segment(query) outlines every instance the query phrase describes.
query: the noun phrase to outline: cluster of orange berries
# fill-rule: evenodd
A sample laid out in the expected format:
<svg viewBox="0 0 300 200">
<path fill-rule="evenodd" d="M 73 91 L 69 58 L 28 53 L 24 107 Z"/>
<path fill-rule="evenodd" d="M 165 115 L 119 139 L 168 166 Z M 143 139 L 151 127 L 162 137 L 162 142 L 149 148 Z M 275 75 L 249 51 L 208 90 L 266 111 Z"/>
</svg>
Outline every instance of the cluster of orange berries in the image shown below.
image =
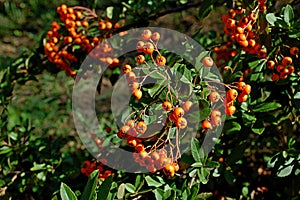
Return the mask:
<svg viewBox="0 0 300 200">
<path fill-rule="evenodd" d="M 273 73 L 271 77 L 272 81 L 276 81 L 280 79 L 285 79 L 291 74 L 295 71 L 295 69 L 293 65 L 293 61 L 292 57 L 288 56 L 284 56 L 280 61 L 275 60 L 275 61 L 270 59 L 267 63 L 267 67 L 268 69 L 273 71 Z M 298 47 L 292 47 L 291 46 L 290 51 L 291 56 L 295 56 L 296 58 L 298 57 L 299 49 Z"/>
<path fill-rule="evenodd" d="M 239 81 L 236 86 L 240 93 L 235 89 L 233 88 L 229 89 L 226 93 L 226 98 L 224 102 L 225 108 L 225 113 L 229 116 L 233 115 L 235 113 L 236 109 L 235 105 L 234 107 L 234 102 L 236 99 L 241 103 L 247 101 L 248 97 L 248 96 L 251 92 L 251 85 L 244 83 L 246 82 L 240 81 Z"/>
<path fill-rule="evenodd" d="M 260 44 L 258 39 L 259 39 L 254 30 L 253 30 L 258 17 L 258 13 L 266 10 L 265 0 L 258 0 L 259 4 L 258 4 L 257 8 L 250 12 L 249 15 L 243 15 L 241 14 L 245 13 L 245 8 L 238 7 L 236 10 L 232 9 L 229 10 L 227 15 L 224 14 L 222 17 L 222 21 L 225 25 L 224 30 L 225 33 L 230 36 L 231 41 L 240 45 L 243 50 L 251 54 L 257 54 L 259 58 L 266 58 L 267 54 Z M 238 19 L 235 18 L 239 15 L 241 15 Z"/>
<path fill-rule="evenodd" d="M 186 128 L 188 123 L 186 119 L 184 116 L 185 112 L 188 112 L 191 108 L 193 104 L 190 100 L 186 101 L 182 104 L 182 107 L 177 106 L 179 107 L 172 108 L 174 107 L 171 102 L 167 101 L 163 102 L 162 104 L 162 108 L 163 110 L 168 112 L 168 118 L 170 121 L 170 122 L 174 123 L 177 128 L 180 129 L 184 129 Z"/>
<path fill-rule="evenodd" d="M 75 64 L 78 60 L 74 53 L 74 45 L 80 45 L 80 49 L 84 51 L 89 53 L 101 42 L 100 40 L 104 39 L 112 35 L 111 28 L 119 28 L 119 24 L 117 23 L 114 25 L 109 21 L 100 20 L 98 25 L 101 32 L 108 34 L 101 34 L 101 36 L 88 36 L 88 29 L 90 26 L 89 20 L 98 18 L 98 16 L 92 11 L 87 8 L 78 6 L 76 7 L 69 7 L 64 4 L 56 8 L 65 29 L 62 28 L 57 22 L 53 22 L 50 29 L 47 33 L 46 39 L 45 50 L 47 56 L 50 62 L 54 63 L 56 66 L 62 70 L 65 70 L 67 75 L 76 76 L 76 71 L 71 67 L 74 62 Z M 119 60 L 112 57 L 113 51 L 109 44 L 105 44 L 98 47 L 98 53 L 92 56 L 99 59 L 101 61 L 107 63 L 112 66 L 119 65 Z"/>
<path fill-rule="evenodd" d="M 178 170 L 179 172 L 179 166 L 177 162 L 172 161 L 172 159 L 167 156 L 167 151 L 164 149 L 160 149 L 149 153 L 145 151 L 137 152 L 136 151 L 133 155 L 135 162 L 139 163 L 142 166 L 147 167 L 145 168 L 153 173 L 154 173 L 158 170 L 156 169 L 162 169 L 165 175 L 169 177 L 173 177 Z"/>
<path fill-rule="evenodd" d="M 96 170 L 100 170 L 98 171 L 100 172 L 98 178 L 103 181 L 104 180 L 109 176 L 112 175 L 112 171 L 107 169 L 105 169 L 105 167 L 103 163 L 95 161 L 96 160 L 90 161 L 88 160 L 84 162 L 84 167 L 81 168 L 80 172 L 86 176 L 90 176 L 91 173 Z"/>
<path fill-rule="evenodd" d="M 236 86 L 235 86 L 238 90 L 232 88 L 226 91 L 226 98 L 223 102 L 225 107 L 225 111 L 226 115 L 230 116 L 234 114 L 236 110 L 236 108 L 234 105 L 234 103 L 236 99 L 241 103 L 247 101 L 249 95 L 251 91 L 251 86 L 242 81 L 239 81 Z M 213 127 L 215 127 L 220 126 L 222 122 L 221 118 L 222 114 L 220 110 L 215 108 L 213 109 L 212 109 L 211 113 L 208 119 L 205 119 L 202 123 L 202 129 L 204 130 L 213 129 Z M 213 91 L 209 94 L 208 99 L 209 99 L 211 103 L 216 103 L 220 101 L 221 100 L 221 96 L 217 91 Z M 239 89 L 240 93 L 238 92 Z"/>
<path fill-rule="evenodd" d="M 215 64 L 219 67 L 223 67 L 223 70 L 227 71 L 225 67 L 228 61 L 232 58 L 238 54 L 237 50 L 233 48 L 233 43 L 231 42 L 227 42 L 226 44 L 222 45 L 219 47 L 217 46 L 213 48 L 213 50 L 216 54 L 216 58 L 215 56 L 216 61 Z"/>
</svg>

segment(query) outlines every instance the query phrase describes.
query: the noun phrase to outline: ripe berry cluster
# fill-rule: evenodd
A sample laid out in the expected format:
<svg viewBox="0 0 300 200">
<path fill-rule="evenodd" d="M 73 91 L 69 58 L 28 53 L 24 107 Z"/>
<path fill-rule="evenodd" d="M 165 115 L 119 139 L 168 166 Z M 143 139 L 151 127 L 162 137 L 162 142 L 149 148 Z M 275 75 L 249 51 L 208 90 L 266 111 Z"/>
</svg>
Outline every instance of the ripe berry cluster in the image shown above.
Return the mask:
<svg viewBox="0 0 300 200">
<path fill-rule="evenodd" d="M 105 167 L 103 163 L 106 163 L 104 162 L 98 162 L 95 160 L 93 160 L 91 161 L 88 160 L 84 162 L 84 167 L 81 168 L 81 173 L 88 177 L 89 177 L 92 172 L 96 170 L 100 170 L 98 171 L 100 172 L 98 178 L 103 181 L 104 180 L 113 173 L 112 172 L 112 171 L 108 169 L 105 169 Z"/>
<path fill-rule="evenodd" d="M 192 101 L 188 100 L 184 101 L 181 100 L 170 91 L 170 86 L 169 89 L 165 98 L 161 103 L 161 107 L 164 113 L 166 121 L 163 126 L 162 131 L 149 137 L 144 137 L 144 135 L 150 136 L 146 133 L 148 126 L 143 119 L 143 114 L 145 113 L 145 109 L 138 115 L 134 118 L 132 112 L 128 117 L 129 119 L 125 121 L 124 125 L 120 128 L 117 134 L 118 137 L 126 140 L 126 144 L 134 149 L 135 151 L 133 155 L 136 162 L 150 171 L 154 173 L 161 168 L 165 175 L 172 178 L 179 169 L 179 165 L 177 164 L 177 160 L 180 156 L 179 151 L 174 157 L 172 150 L 169 153 L 164 147 L 165 144 L 170 143 L 170 129 L 174 126 L 177 130 L 176 134 L 187 127 L 188 123 L 187 119 L 183 116 L 190 110 L 193 105 Z M 139 67 L 145 67 L 153 71 L 158 71 L 162 73 L 166 73 L 164 77 L 168 77 L 168 72 L 165 68 L 166 63 L 166 59 L 160 52 L 157 47 L 161 35 L 157 32 L 152 33 L 152 30 L 147 29 L 142 32 L 141 37 L 142 40 L 138 41 L 136 45 L 136 49 L 138 54 L 135 59 L 136 62 Z M 133 70 L 134 68 L 130 64 L 126 64 L 121 67 L 121 72 L 125 75 L 129 86 L 132 92 L 132 96 L 137 100 L 141 100 L 143 95 L 142 88 L 143 82 L 149 74 L 141 75 L 137 76 Z M 177 149 L 178 143 L 174 144 L 174 149 Z M 209 60 L 207 60 L 207 65 L 210 65 Z M 150 61 L 145 60 L 147 56 Z"/>
<path fill-rule="evenodd" d="M 241 103 L 247 101 L 248 95 L 249 95 L 251 91 L 251 87 L 250 85 L 245 83 L 246 82 L 239 81 L 235 86 L 231 86 L 227 85 L 226 86 L 230 88 L 230 89 L 226 91 L 226 98 L 222 99 L 220 94 L 216 91 L 211 91 L 211 92 L 208 97 L 208 98 L 213 105 L 221 100 L 222 100 L 225 108 L 225 111 L 226 115 L 230 116 L 234 114 L 236 110 L 236 108 L 234 105 L 234 103 L 236 99 Z M 210 115 L 208 119 L 205 119 L 202 123 L 202 129 L 205 130 L 213 129 L 213 127 L 215 127 L 220 126 L 222 122 L 221 118 L 222 114 L 220 110 L 216 108 L 213 108 Z M 238 91 L 239 89 L 240 93 Z"/>
<path fill-rule="evenodd" d="M 256 24 L 259 13 L 266 10 L 265 0 L 258 0 L 258 4 L 254 10 L 250 11 L 250 13 L 246 14 L 246 9 L 239 7 L 236 9 L 229 9 L 227 16 L 225 13 L 222 17 L 222 22 L 225 24 L 224 31 L 230 37 L 231 41 L 240 45 L 243 50 L 251 54 L 257 54 L 259 58 L 265 58 L 267 55 L 266 51 L 262 47 L 259 40 L 259 36 L 255 33 L 258 32 L 259 26 Z M 219 52 L 217 48 L 215 53 L 224 53 L 223 51 Z M 235 51 L 230 51 L 229 54 L 230 55 L 234 54 Z"/>
<path fill-rule="evenodd" d="M 284 56 L 279 54 L 275 55 L 274 59 L 269 59 L 266 66 L 267 68 L 268 69 L 272 71 L 272 75 L 271 77 L 272 81 L 276 81 L 280 79 L 285 79 L 291 74 L 295 71 L 295 69 L 293 65 L 293 56 L 295 60 L 295 58 L 298 58 L 299 48 L 297 47 L 289 47 L 289 51 L 290 55 L 288 56 Z"/>
<path fill-rule="evenodd" d="M 120 27 L 119 23 L 113 24 L 108 20 L 99 19 L 96 13 L 87 8 L 78 6 L 72 7 L 68 7 L 64 4 L 56 8 L 62 23 L 53 22 L 50 29 L 47 33 L 46 37 L 45 50 L 47 56 L 50 62 L 54 63 L 58 68 L 65 71 L 67 75 L 74 76 L 77 74 L 73 64 L 78 62 L 78 58 L 76 56 L 76 44 L 80 50 L 89 53 L 97 46 L 98 50 L 97 55 L 91 55 L 98 58 L 101 62 L 109 64 L 111 66 L 115 66 L 119 65 L 119 61 L 117 58 L 113 58 L 113 50 L 109 44 L 103 44 L 98 46 L 102 40 L 111 36 L 113 30 Z M 89 34 L 89 30 L 95 26 L 93 22 L 99 20 L 98 27 L 98 32 L 92 36 Z"/>
</svg>

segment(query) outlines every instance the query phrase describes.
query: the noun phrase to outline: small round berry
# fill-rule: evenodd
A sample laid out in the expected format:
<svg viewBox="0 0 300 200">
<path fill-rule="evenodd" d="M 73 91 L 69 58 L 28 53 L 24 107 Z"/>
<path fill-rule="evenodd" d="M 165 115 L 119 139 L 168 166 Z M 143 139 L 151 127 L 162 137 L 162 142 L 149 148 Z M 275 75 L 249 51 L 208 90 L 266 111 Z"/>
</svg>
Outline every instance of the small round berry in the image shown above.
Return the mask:
<svg viewBox="0 0 300 200">
<path fill-rule="evenodd" d="M 146 132 L 147 128 L 147 126 L 145 122 L 141 121 L 137 123 L 136 127 L 136 131 L 140 134 L 142 134 Z"/>
<path fill-rule="evenodd" d="M 171 103 L 168 101 L 166 101 L 162 103 L 162 109 L 166 111 L 168 111 L 172 110 L 172 106 L 173 107 Z"/>
<path fill-rule="evenodd" d="M 244 88 L 243 92 L 245 92 L 245 94 L 249 95 L 251 92 L 251 86 L 252 85 L 246 84 Z"/>
<path fill-rule="evenodd" d="M 237 86 L 239 90 L 243 91 L 246 85 L 246 83 L 241 81 L 239 82 L 238 82 Z"/>
<path fill-rule="evenodd" d="M 150 42 L 146 42 L 143 47 L 143 52 L 146 54 L 152 54 L 154 50 L 154 45 Z"/>
<path fill-rule="evenodd" d="M 202 129 L 207 130 L 208 129 L 212 129 L 212 125 L 209 120 L 204 120 L 202 123 Z"/>
<path fill-rule="evenodd" d="M 299 48 L 297 47 L 291 47 L 290 50 L 290 54 L 293 55 L 298 55 L 299 51 Z"/>
<path fill-rule="evenodd" d="M 182 129 L 186 128 L 187 124 L 187 120 L 185 118 L 181 117 L 179 117 L 176 122 L 176 127 L 180 129 Z"/>
<path fill-rule="evenodd" d="M 273 73 L 271 78 L 273 82 L 274 81 L 277 81 L 279 79 L 279 75 L 275 73 Z"/>
<path fill-rule="evenodd" d="M 157 56 L 156 60 L 156 64 L 159 66 L 165 66 L 166 62 L 166 58 L 165 57 L 160 55 L 161 56 Z"/>
<path fill-rule="evenodd" d="M 226 92 L 226 97 L 228 101 L 233 101 L 237 98 L 238 94 L 238 93 L 235 89 L 231 89 Z"/>
<path fill-rule="evenodd" d="M 239 94 L 238 99 L 238 100 L 240 103 L 245 102 L 247 101 L 248 95 L 247 94 L 243 92 L 244 93 Z"/>
<path fill-rule="evenodd" d="M 268 69 L 273 70 L 275 66 L 275 62 L 273 60 L 269 60 L 267 63 L 267 67 Z"/>
<path fill-rule="evenodd" d="M 236 110 L 236 107 L 234 105 L 230 105 L 232 106 L 227 107 L 225 111 L 228 116 L 230 116 L 234 114 Z"/>
<path fill-rule="evenodd" d="M 157 41 L 160 39 L 160 34 L 158 32 L 154 32 L 151 37 L 152 40 Z"/>
<path fill-rule="evenodd" d="M 291 65 L 293 61 L 291 57 L 284 57 L 282 60 L 282 64 L 285 66 Z"/>
<path fill-rule="evenodd" d="M 149 29 L 145 29 L 147 30 L 144 30 L 141 36 L 143 40 L 149 40 L 151 37 L 152 33 Z"/>
<path fill-rule="evenodd" d="M 123 74 L 126 74 L 132 71 L 130 70 L 132 69 L 130 65 L 127 64 L 123 66 L 122 69 L 121 69 Z"/>
<path fill-rule="evenodd" d="M 202 59 L 202 63 L 205 67 L 209 67 L 213 66 L 214 61 L 213 60 L 211 57 L 207 56 Z"/>
<path fill-rule="evenodd" d="M 188 101 L 185 102 L 182 107 L 185 112 L 189 111 L 193 104 L 192 102 L 188 100 Z"/>
<path fill-rule="evenodd" d="M 142 95 L 142 91 L 138 89 L 137 89 L 133 91 L 133 95 L 137 101 L 138 100 L 141 99 Z"/>
<path fill-rule="evenodd" d="M 211 92 L 209 96 L 209 100 L 214 103 L 219 101 L 220 99 L 220 94 L 218 92 L 214 91 L 212 92 Z"/>
<path fill-rule="evenodd" d="M 183 116 L 185 112 L 184 111 L 181 107 L 177 107 L 173 110 L 173 114 L 176 119 L 177 119 Z"/>
<path fill-rule="evenodd" d="M 142 64 L 144 63 L 145 59 L 146 58 L 142 55 L 138 55 L 136 58 L 137 63 Z"/>
<path fill-rule="evenodd" d="M 144 42 L 142 41 L 138 41 L 136 46 L 136 50 L 139 52 L 144 52 Z"/>
</svg>

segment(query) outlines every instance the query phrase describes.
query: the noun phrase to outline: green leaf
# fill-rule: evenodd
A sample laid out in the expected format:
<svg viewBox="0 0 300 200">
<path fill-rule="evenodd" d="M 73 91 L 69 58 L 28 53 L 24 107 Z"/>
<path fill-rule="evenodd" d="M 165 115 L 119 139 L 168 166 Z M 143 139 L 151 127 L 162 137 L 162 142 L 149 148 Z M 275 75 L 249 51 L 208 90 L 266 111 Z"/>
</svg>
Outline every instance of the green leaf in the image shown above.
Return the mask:
<svg viewBox="0 0 300 200">
<path fill-rule="evenodd" d="M 164 196 L 164 191 L 162 189 L 156 188 L 158 189 L 153 190 L 153 192 L 155 195 L 155 199 L 157 200 L 161 200 L 165 199 Z"/>
<path fill-rule="evenodd" d="M 31 168 L 30 169 L 31 171 L 35 171 L 47 169 L 47 167 L 45 163 L 39 164 L 38 165 L 35 161 L 33 164 L 34 166 Z"/>
<path fill-rule="evenodd" d="M 290 165 L 286 166 L 281 169 L 277 172 L 277 176 L 280 177 L 285 177 L 290 175 L 293 169 L 294 165 Z"/>
<path fill-rule="evenodd" d="M 128 192 L 133 193 L 135 193 L 136 189 L 136 188 L 133 184 L 129 183 L 127 183 L 125 184 L 125 188 Z"/>
<path fill-rule="evenodd" d="M 62 200 L 77 200 L 77 198 L 75 194 L 65 183 L 61 183 L 60 190 L 60 196 Z"/>
<path fill-rule="evenodd" d="M 191 152 L 193 157 L 196 162 L 202 163 L 202 158 L 204 158 L 204 153 L 202 149 L 200 148 L 200 144 L 198 140 L 196 138 L 192 138 L 191 145 Z"/>
<path fill-rule="evenodd" d="M 125 184 L 123 183 L 121 184 L 120 184 L 119 188 L 118 186 L 117 197 L 119 199 L 123 199 L 123 198 L 125 194 Z"/>
<path fill-rule="evenodd" d="M 113 180 L 112 176 L 110 176 L 106 178 L 99 187 L 97 195 L 97 199 L 100 200 L 106 200 L 109 194 L 110 189 L 112 185 Z"/>
<path fill-rule="evenodd" d="M 82 195 L 80 199 L 83 200 L 91 200 L 95 199 L 96 191 L 96 187 L 98 182 L 99 170 L 96 170 L 94 171 L 90 174 L 89 179 L 85 187 Z"/>
<path fill-rule="evenodd" d="M 210 171 L 210 170 L 204 167 L 200 168 L 198 171 L 198 175 L 201 183 L 203 184 L 207 184 L 209 179 Z"/>
<path fill-rule="evenodd" d="M 205 100 L 202 99 L 200 100 L 198 105 L 199 105 L 200 116 L 199 121 L 206 120 L 204 119 L 208 118 L 211 112 L 210 106 L 210 102 L 209 102 Z"/>
<path fill-rule="evenodd" d="M 273 26 L 275 26 L 275 22 L 277 21 L 277 18 L 274 13 L 268 13 L 267 15 L 266 13 L 266 18 L 267 22 Z"/>
<path fill-rule="evenodd" d="M 256 117 L 253 115 L 248 114 L 246 113 L 242 113 L 242 117 L 244 125 L 246 126 L 250 126 L 254 124 L 256 120 Z"/>
<path fill-rule="evenodd" d="M 284 21 L 289 24 L 290 24 L 290 23 L 294 18 L 294 14 L 292 6 L 288 5 L 287 4 L 284 10 Z"/>
<path fill-rule="evenodd" d="M 296 39 L 300 37 L 300 31 L 296 29 L 293 29 L 288 31 L 288 36 L 291 38 L 296 38 Z"/>
<path fill-rule="evenodd" d="M 6 154 L 12 151 L 12 149 L 8 146 L 4 146 L 0 148 L 0 156 L 2 154 Z"/>
<path fill-rule="evenodd" d="M 148 186 L 152 187 L 150 186 L 159 187 L 163 185 L 163 184 L 155 180 L 151 177 L 150 176 L 146 176 L 145 179 L 148 185 Z"/>
<path fill-rule="evenodd" d="M 263 120 L 257 120 L 251 129 L 254 133 L 258 134 L 262 134 L 263 133 L 265 129 Z"/>
<path fill-rule="evenodd" d="M 164 89 L 166 85 L 166 81 L 165 80 L 161 80 L 163 81 L 160 81 L 153 86 L 152 88 L 148 89 L 148 92 L 151 97 L 155 97 L 157 95 Z"/>
<path fill-rule="evenodd" d="M 275 110 L 281 107 L 281 104 L 274 102 L 269 102 L 267 103 L 261 103 L 254 106 L 253 105 L 252 111 L 255 112 L 267 112 Z"/>
<path fill-rule="evenodd" d="M 230 134 L 238 132 L 241 130 L 241 126 L 238 122 L 232 121 L 226 121 L 224 125 L 223 130 L 224 133 L 229 135 Z"/>
</svg>

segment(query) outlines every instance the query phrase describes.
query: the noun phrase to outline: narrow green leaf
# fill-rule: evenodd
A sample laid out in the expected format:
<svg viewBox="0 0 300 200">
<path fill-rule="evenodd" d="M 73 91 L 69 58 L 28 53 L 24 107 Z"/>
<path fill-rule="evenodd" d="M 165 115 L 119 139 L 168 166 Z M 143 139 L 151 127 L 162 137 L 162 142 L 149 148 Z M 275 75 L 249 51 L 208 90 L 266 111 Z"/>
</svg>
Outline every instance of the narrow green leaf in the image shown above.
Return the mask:
<svg viewBox="0 0 300 200">
<path fill-rule="evenodd" d="M 288 5 L 287 4 L 284 10 L 284 21 L 289 24 L 290 24 L 290 23 L 294 18 L 294 14 L 292 6 Z"/>
<path fill-rule="evenodd" d="M 202 150 L 201 152 L 200 145 L 199 141 L 196 138 L 192 138 L 191 145 L 191 152 L 193 157 L 195 161 L 201 163 L 201 159 L 204 157 L 203 152 Z"/>
<path fill-rule="evenodd" d="M 113 180 L 112 176 L 110 176 L 106 178 L 99 187 L 99 189 L 97 195 L 97 200 L 106 200 L 109 194 L 109 192 L 113 182 Z"/>
<path fill-rule="evenodd" d="M 80 199 L 83 200 L 91 200 L 95 199 L 96 191 L 96 187 L 98 182 L 99 170 L 96 170 L 94 171 L 90 174 L 89 179 L 85 187 L 82 195 Z"/>
<path fill-rule="evenodd" d="M 75 194 L 65 183 L 61 183 L 60 190 L 60 196 L 62 200 L 77 200 L 77 198 Z"/>
<path fill-rule="evenodd" d="M 253 107 L 252 111 L 255 112 L 267 112 L 275 110 L 281 107 L 281 104 L 274 102 L 269 102 L 267 103 L 261 103 L 254 106 Z"/>
<path fill-rule="evenodd" d="M 128 192 L 133 193 L 135 193 L 136 189 L 136 188 L 133 184 L 129 183 L 127 183 L 125 184 L 125 188 Z"/>
<path fill-rule="evenodd" d="M 163 185 L 163 184 L 155 180 L 151 177 L 150 176 L 146 176 L 145 179 L 148 185 L 148 186 L 152 187 L 150 186 L 159 187 Z"/>
<path fill-rule="evenodd" d="M 281 168 L 283 169 L 281 169 L 277 172 L 277 176 L 280 177 L 285 177 L 290 175 L 293 169 L 294 165 L 289 165 L 287 166 Z"/>
<path fill-rule="evenodd" d="M 123 198 L 125 194 L 125 184 L 123 183 L 121 184 L 120 184 L 119 188 L 118 186 L 117 197 L 119 199 L 123 199 Z"/>
</svg>

